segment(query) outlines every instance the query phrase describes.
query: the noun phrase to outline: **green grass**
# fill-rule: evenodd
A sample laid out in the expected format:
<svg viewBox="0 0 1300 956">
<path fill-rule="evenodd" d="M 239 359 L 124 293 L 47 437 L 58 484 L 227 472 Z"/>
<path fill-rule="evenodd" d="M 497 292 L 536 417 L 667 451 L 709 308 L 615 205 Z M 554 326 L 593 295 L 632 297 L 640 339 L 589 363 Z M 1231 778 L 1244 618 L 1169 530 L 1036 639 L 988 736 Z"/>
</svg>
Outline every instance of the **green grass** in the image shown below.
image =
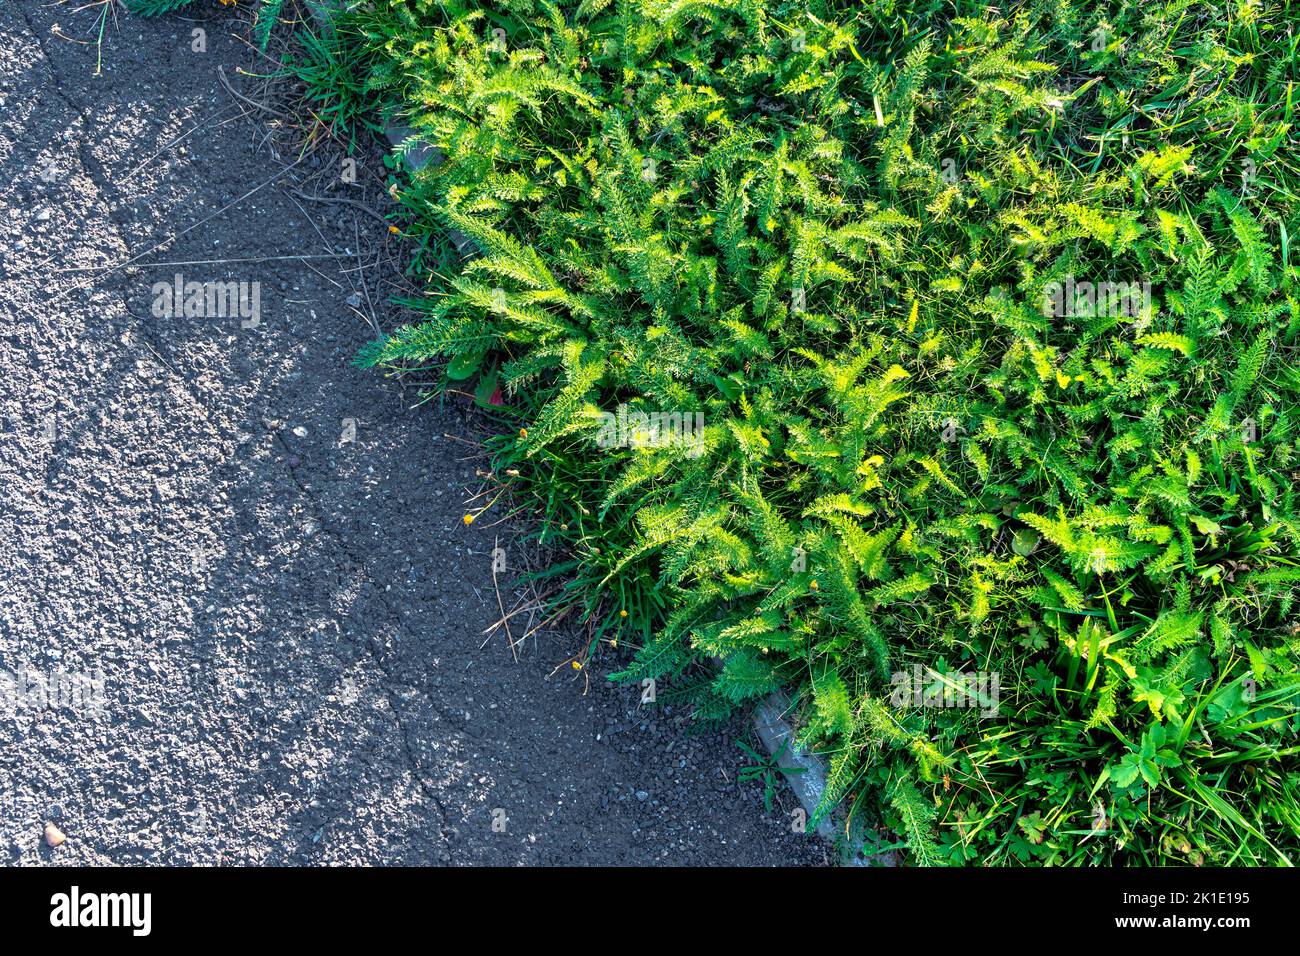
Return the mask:
<svg viewBox="0 0 1300 956">
<path fill-rule="evenodd" d="M 585 660 L 630 680 L 676 678 L 706 719 L 785 686 L 797 696 L 802 743 L 828 755 L 828 800 L 901 836 L 912 864 L 1292 864 L 1300 853 L 1297 586 L 1300 582 L 1297 253 L 1300 176 L 1294 162 L 1300 11 L 1290 2 L 1120 4 L 1055 0 L 1001 5 L 931 0 L 801 3 L 719 0 L 464 3 L 378 0 L 349 5 L 338 21 L 337 48 L 346 52 L 348 111 L 398 116 L 446 157 L 398 184 L 420 248 L 421 321 L 368 348 L 359 361 L 397 369 L 446 357 L 448 380 L 503 386 L 512 420 L 493 446 L 496 473 L 541 513 L 541 537 L 571 554 L 557 600 L 594 622 Z M 919 706 L 897 683 L 910 675 L 997 675 L 997 708 Z M 610 442 L 608 415 L 619 409 L 703 415 L 699 442 Z M 1132 309 L 1044 307 L 1068 281 L 1135 284 Z M 448 253 L 456 230 L 478 250 L 463 260 Z"/>
</svg>

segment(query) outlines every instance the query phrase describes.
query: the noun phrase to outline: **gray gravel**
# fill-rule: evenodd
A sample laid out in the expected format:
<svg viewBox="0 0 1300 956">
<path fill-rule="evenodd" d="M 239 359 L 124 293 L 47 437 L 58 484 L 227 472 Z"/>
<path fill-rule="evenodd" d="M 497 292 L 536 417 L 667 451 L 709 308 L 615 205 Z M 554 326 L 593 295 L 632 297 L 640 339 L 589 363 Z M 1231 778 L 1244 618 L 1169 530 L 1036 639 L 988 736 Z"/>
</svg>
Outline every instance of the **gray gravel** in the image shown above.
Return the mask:
<svg viewBox="0 0 1300 956">
<path fill-rule="evenodd" d="M 226 92 L 217 70 L 256 99 L 264 93 L 243 71 L 266 74 L 273 67 L 242 40 L 246 27 L 229 8 L 200 3 L 182 17 L 109 23 L 98 77 L 95 37 L 99 7 L 7 0 L 0 8 L 0 794 L 0 864 L 814 864 L 828 861 L 824 843 L 789 830 L 793 798 L 783 791 L 769 814 L 757 786 L 737 784 L 742 721 L 720 733 L 691 734 L 683 713 L 640 707 L 639 690 L 603 680 L 620 662 L 606 655 L 585 676 L 561 667 L 580 643 L 562 630 L 537 635 L 514 662 L 503 638 L 482 633 L 498 615 L 489 554 L 498 535 L 509 556 L 522 552 L 518 524 L 462 526 L 466 498 L 481 486 L 472 444 L 486 426 L 464 402 L 419 406 L 415 388 L 348 364 L 362 342 L 401 320 L 383 301 L 401 290 L 401 243 L 359 208 L 299 199 L 338 191 L 339 156 L 322 147 L 299 161 L 300 130 Z M 155 286 L 180 272 L 186 281 L 259 282 L 260 321 L 252 328 L 238 316 L 155 317 Z M 382 210 L 382 168 L 363 150 L 355 196 Z M 13 693 L 17 674 L 30 692 L 34 674 L 63 676 L 52 700 Z M 193 52 L 193 29 L 206 29 L 207 53 Z M 54 848 L 44 833 L 52 822 L 67 838 Z"/>
</svg>

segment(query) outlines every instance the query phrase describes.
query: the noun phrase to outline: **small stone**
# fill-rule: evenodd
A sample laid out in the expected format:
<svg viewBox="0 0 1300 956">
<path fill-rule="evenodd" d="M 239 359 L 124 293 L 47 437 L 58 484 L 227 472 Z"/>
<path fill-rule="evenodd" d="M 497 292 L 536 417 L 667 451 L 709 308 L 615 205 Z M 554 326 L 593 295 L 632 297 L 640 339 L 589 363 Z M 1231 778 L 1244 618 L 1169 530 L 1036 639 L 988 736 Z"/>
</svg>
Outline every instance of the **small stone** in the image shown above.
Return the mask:
<svg viewBox="0 0 1300 956">
<path fill-rule="evenodd" d="M 305 427 L 300 425 L 293 428 L 292 431 L 295 436 L 299 438 L 305 438 L 308 434 L 308 429 Z"/>
<path fill-rule="evenodd" d="M 638 790 L 635 795 L 638 801 L 643 802 L 648 799 L 649 793 L 643 790 Z"/>
<path fill-rule="evenodd" d="M 50 209 L 41 209 L 36 215 L 36 221 L 48 221 L 51 217 Z"/>
<path fill-rule="evenodd" d="M 50 822 L 45 825 L 44 832 L 44 838 L 48 846 L 52 848 L 62 845 L 66 840 L 66 836 L 54 823 Z"/>
<path fill-rule="evenodd" d="M 348 297 L 346 301 L 349 306 L 355 307 L 359 307 L 361 303 L 361 297 L 359 293 L 353 293 Z"/>
</svg>

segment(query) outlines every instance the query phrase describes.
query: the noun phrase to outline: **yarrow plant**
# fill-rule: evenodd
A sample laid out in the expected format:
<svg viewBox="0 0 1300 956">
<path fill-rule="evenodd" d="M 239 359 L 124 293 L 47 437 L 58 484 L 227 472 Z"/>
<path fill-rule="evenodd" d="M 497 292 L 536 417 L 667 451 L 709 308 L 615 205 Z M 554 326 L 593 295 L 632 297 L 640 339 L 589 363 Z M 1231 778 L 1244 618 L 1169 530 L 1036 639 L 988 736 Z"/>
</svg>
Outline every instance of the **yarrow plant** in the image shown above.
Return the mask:
<svg viewBox="0 0 1300 956">
<path fill-rule="evenodd" d="M 345 5 L 328 40 L 360 81 L 334 101 L 400 117 L 441 159 L 396 183 L 420 246 L 420 320 L 371 345 L 359 361 L 397 369 L 446 357 L 448 378 L 500 389 L 513 420 L 494 446 L 497 472 L 542 505 L 542 538 L 572 551 L 561 596 L 640 650 L 618 667 L 622 680 L 666 679 L 708 719 L 785 686 L 796 697 L 801 745 L 827 754 L 830 781 L 819 817 L 839 808 L 899 833 L 914 864 L 1282 864 L 1300 856 L 1298 432 L 1295 99 L 1300 43 L 1293 3 L 868 0 L 498 0 L 379 0 Z M 700 412 L 697 441 L 600 442 L 611 409 Z M 967 689 L 967 675 L 997 675 L 998 699 L 976 693 L 974 706 L 930 706 L 890 684 L 897 673 Z"/>
</svg>

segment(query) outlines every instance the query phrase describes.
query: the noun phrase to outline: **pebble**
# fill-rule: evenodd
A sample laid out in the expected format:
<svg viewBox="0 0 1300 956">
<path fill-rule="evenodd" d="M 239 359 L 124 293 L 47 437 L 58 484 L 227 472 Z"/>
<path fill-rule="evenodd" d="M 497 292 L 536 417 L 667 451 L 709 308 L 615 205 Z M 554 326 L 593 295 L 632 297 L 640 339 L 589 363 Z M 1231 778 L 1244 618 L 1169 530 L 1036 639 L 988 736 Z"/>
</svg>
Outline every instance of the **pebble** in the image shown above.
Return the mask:
<svg viewBox="0 0 1300 956">
<path fill-rule="evenodd" d="M 48 846 L 52 848 L 62 845 L 66 840 L 66 836 L 54 823 L 50 822 L 45 825 L 44 832 L 44 838 Z"/>
</svg>

